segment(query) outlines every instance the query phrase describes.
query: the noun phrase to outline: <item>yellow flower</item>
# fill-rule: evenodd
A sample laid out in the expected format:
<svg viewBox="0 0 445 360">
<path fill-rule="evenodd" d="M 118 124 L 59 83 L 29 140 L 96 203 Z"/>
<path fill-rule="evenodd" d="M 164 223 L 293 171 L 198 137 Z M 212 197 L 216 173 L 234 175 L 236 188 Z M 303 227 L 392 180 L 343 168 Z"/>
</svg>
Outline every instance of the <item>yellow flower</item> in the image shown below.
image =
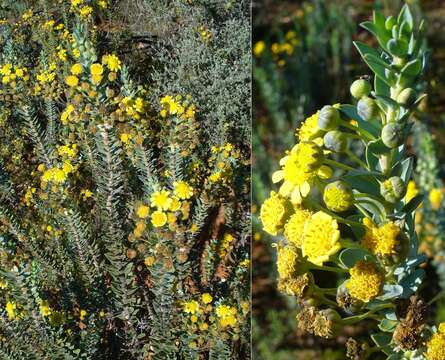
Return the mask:
<svg viewBox="0 0 445 360">
<path fill-rule="evenodd" d="M 152 207 L 156 207 L 160 210 L 164 210 L 164 211 L 168 210 L 171 204 L 172 200 L 170 197 L 170 192 L 165 190 L 160 190 L 162 191 L 157 191 L 152 194 L 150 199 Z"/>
<path fill-rule="evenodd" d="M 277 235 L 282 228 L 283 227 L 287 211 L 287 207 L 286 200 L 284 199 L 278 194 L 272 191 L 269 198 L 265 200 L 261 207 L 260 214 L 260 219 L 263 225 L 263 230 L 272 235 Z"/>
<path fill-rule="evenodd" d="M 202 297 L 202 301 L 204 304 L 208 304 L 212 302 L 213 298 L 209 293 L 203 293 L 201 299 Z"/>
<path fill-rule="evenodd" d="M 71 74 L 76 75 L 78 75 L 82 73 L 82 65 L 79 63 L 75 63 L 77 64 L 72 65 L 71 70 Z"/>
<path fill-rule="evenodd" d="M 347 183 L 340 181 L 334 181 L 326 186 L 323 193 L 323 199 L 328 209 L 335 212 L 342 212 L 348 210 L 353 204 L 354 199 L 352 190 Z"/>
<path fill-rule="evenodd" d="M 91 81 L 94 85 L 98 85 L 102 80 L 103 76 L 102 75 L 98 75 L 94 74 L 91 77 Z"/>
<path fill-rule="evenodd" d="M 61 122 L 65 124 L 66 123 L 67 123 L 72 112 L 74 112 L 75 109 L 73 105 L 72 104 L 68 104 L 70 105 L 67 105 L 66 109 L 62 112 L 61 117 Z"/>
<path fill-rule="evenodd" d="M 15 319 L 17 315 L 16 312 L 16 305 L 14 302 L 8 301 L 6 305 L 6 311 L 8 315 L 9 320 L 11 320 Z"/>
<path fill-rule="evenodd" d="M 0 74 L 4 76 L 7 76 L 11 74 L 12 66 L 12 65 L 8 63 L 4 65 L 0 68 Z"/>
<path fill-rule="evenodd" d="M 256 56 L 258 57 L 262 55 L 266 48 L 266 45 L 264 41 L 258 41 L 254 46 L 253 51 L 255 55 Z"/>
<path fill-rule="evenodd" d="M 65 81 L 68 86 L 73 87 L 77 86 L 79 82 L 79 80 L 76 76 L 72 75 L 66 77 Z"/>
<path fill-rule="evenodd" d="M 277 248 L 277 268 L 280 278 L 283 279 L 292 278 L 293 275 L 297 273 L 300 262 L 300 257 L 296 249 L 290 246 L 283 246 L 279 245 Z"/>
<path fill-rule="evenodd" d="M 0 280 L 0 289 L 6 289 L 8 285 L 7 281 L 3 280 Z"/>
<path fill-rule="evenodd" d="M 92 14 L 93 10 L 94 9 L 90 6 L 83 6 L 80 10 L 79 14 L 84 17 L 86 17 Z"/>
<path fill-rule="evenodd" d="M 136 212 L 138 217 L 143 218 L 147 218 L 149 214 L 149 207 L 145 205 L 139 205 Z"/>
<path fill-rule="evenodd" d="M 311 216 L 306 226 L 302 246 L 302 250 L 303 256 L 307 256 L 309 261 L 317 265 L 321 265 L 325 262 L 328 261 L 330 256 L 336 254 L 341 247 L 339 240 L 340 238 L 340 232 L 338 229 L 338 225 L 337 221 L 327 214 L 321 211 L 319 211 Z"/>
<path fill-rule="evenodd" d="M 144 263 L 147 267 L 149 267 L 153 266 L 155 262 L 155 258 L 153 256 L 149 256 L 145 258 Z"/>
<path fill-rule="evenodd" d="M 310 191 L 310 184 L 315 178 L 317 174 L 316 172 L 320 166 L 320 161 L 322 157 L 322 150 L 316 143 L 308 141 L 304 141 L 293 147 L 289 154 L 280 160 L 280 165 L 282 166 L 282 170 L 276 171 L 272 176 L 272 181 L 275 183 L 285 180 L 284 181 L 280 188 L 279 193 L 283 196 L 287 197 L 290 196 L 291 202 L 295 204 L 299 204 L 302 202 L 302 198 L 307 196 Z"/>
<path fill-rule="evenodd" d="M 122 133 L 120 137 L 121 142 L 125 144 L 129 143 L 130 139 L 131 139 L 131 135 L 126 133 Z"/>
<path fill-rule="evenodd" d="M 362 240 L 362 245 L 372 253 L 376 255 L 393 255 L 397 254 L 397 248 L 399 245 L 399 237 L 401 230 L 396 224 L 390 221 L 379 227 L 369 218 L 362 219 L 366 229 L 366 232 Z"/>
<path fill-rule="evenodd" d="M 98 63 L 93 63 L 90 67 L 91 76 L 92 75 L 102 75 L 104 70 L 102 65 Z"/>
<path fill-rule="evenodd" d="M 317 112 L 309 117 L 303 122 L 302 123 L 296 134 L 300 142 L 301 141 L 308 141 L 313 140 L 320 134 L 320 130 L 321 130 L 318 126 L 318 118 L 320 111 L 317 111 Z"/>
<path fill-rule="evenodd" d="M 113 54 L 111 55 L 104 55 L 102 58 L 102 64 L 104 64 L 108 67 L 110 71 L 116 72 L 120 70 L 121 68 L 121 62 L 117 56 Z"/>
<path fill-rule="evenodd" d="M 438 330 L 430 339 L 427 344 L 426 359 L 429 360 L 445 360 L 445 323 L 441 323 L 438 328 Z"/>
<path fill-rule="evenodd" d="M 84 320 L 87 315 L 87 311 L 83 309 L 81 309 L 79 315 L 80 320 Z"/>
<path fill-rule="evenodd" d="M 43 317 L 50 315 L 51 311 L 51 309 L 47 300 L 42 300 L 39 307 L 40 308 L 40 312 Z"/>
<path fill-rule="evenodd" d="M 232 326 L 236 325 L 237 321 L 236 316 L 237 312 L 236 308 L 226 305 L 218 305 L 216 309 L 216 314 L 219 319 L 219 322 L 222 327 L 231 326 Z"/>
<path fill-rule="evenodd" d="M 288 241 L 293 244 L 297 247 L 301 248 L 304 237 L 304 233 L 305 227 L 307 223 L 311 216 L 311 212 L 306 210 L 300 209 L 296 209 L 294 214 L 290 218 L 286 224 L 284 230 L 284 234 Z"/>
<path fill-rule="evenodd" d="M 405 198 L 405 203 L 407 203 L 416 196 L 418 195 L 419 191 L 414 180 L 410 180 L 408 183 Z"/>
<path fill-rule="evenodd" d="M 443 193 L 442 189 L 434 188 L 429 192 L 429 200 L 431 204 L 432 209 L 437 210 L 440 208 L 443 198 Z"/>
<path fill-rule="evenodd" d="M 71 0 L 72 7 L 73 5 L 74 7 L 79 5 L 81 4 L 86 0 Z"/>
<path fill-rule="evenodd" d="M 190 199 L 193 195 L 193 188 L 184 181 L 173 182 L 174 190 L 174 192 L 177 197 L 182 200 Z"/>
<path fill-rule="evenodd" d="M 351 276 L 345 285 L 351 296 L 364 302 L 368 302 L 380 294 L 384 279 L 383 275 L 372 262 L 358 261 L 354 267 L 349 270 Z"/>
<path fill-rule="evenodd" d="M 181 203 L 178 198 L 174 197 L 170 199 L 172 200 L 171 201 L 170 205 L 169 210 L 174 212 L 179 210 L 181 207 Z"/>
<path fill-rule="evenodd" d="M 192 314 L 199 313 L 199 304 L 198 302 L 194 300 L 190 300 L 183 303 L 183 310 L 185 313 Z"/>
<path fill-rule="evenodd" d="M 154 227 L 160 227 L 164 226 L 167 222 L 167 215 L 163 212 L 158 210 L 154 212 L 153 212 L 151 216 L 151 221 Z"/>
</svg>

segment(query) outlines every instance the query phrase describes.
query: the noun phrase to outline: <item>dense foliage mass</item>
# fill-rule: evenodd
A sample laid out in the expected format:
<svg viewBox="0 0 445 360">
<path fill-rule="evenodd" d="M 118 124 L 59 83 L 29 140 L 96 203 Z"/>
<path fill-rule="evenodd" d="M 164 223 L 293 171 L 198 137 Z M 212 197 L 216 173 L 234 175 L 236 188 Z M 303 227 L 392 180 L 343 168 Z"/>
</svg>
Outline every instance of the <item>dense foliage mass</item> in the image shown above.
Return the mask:
<svg viewBox="0 0 445 360">
<path fill-rule="evenodd" d="M 249 358 L 249 272 L 250 201 L 249 193 L 250 65 L 248 5 L 244 2 L 180 1 L 111 2 L 107 1 L 71 0 L 72 1 L 2 2 L 0 76 L 0 358 L 5 359 L 226 359 Z"/>
<path fill-rule="evenodd" d="M 305 120 L 296 134 L 298 142 L 280 161 L 280 169 L 272 174 L 272 182 L 281 184 L 278 192 L 272 191 L 261 207 L 260 217 L 264 230 L 271 235 L 279 237 L 276 244 L 277 252 L 278 287 L 283 293 L 296 297 L 299 307 L 296 321 L 300 329 L 324 338 L 333 338 L 343 333 L 345 328 L 353 324 L 367 323 L 374 345 L 351 338 L 346 343 L 346 357 L 353 359 L 373 358 L 384 352 L 388 359 L 443 359 L 444 332 L 443 324 L 437 328 L 427 325 L 427 304 L 417 294 L 423 282 L 424 272 L 419 266 L 426 261 L 426 256 L 419 254 L 414 215 L 416 209 L 423 200 L 423 195 L 416 193 L 410 180 L 413 172 L 413 158 L 406 155 L 407 141 L 413 123 L 411 116 L 424 97 L 419 91 L 419 81 L 428 61 L 423 39 L 423 24 L 416 25 L 408 6 L 404 6 L 397 17 L 385 17 L 376 11 L 372 20 L 361 24 L 376 37 L 380 48 L 376 49 L 361 42 L 354 43 L 360 54 L 374 74 L 373 86 L 365 76 L 353 82 L 349 91 L 357 101 L 355 106 L 339 104 L 329 105 Z M 437 210 L 441 201 L 441 190 L 431 191 L 428 205 Z M 329 271 L 332 276 L 321 276 Z"/>
</svg>

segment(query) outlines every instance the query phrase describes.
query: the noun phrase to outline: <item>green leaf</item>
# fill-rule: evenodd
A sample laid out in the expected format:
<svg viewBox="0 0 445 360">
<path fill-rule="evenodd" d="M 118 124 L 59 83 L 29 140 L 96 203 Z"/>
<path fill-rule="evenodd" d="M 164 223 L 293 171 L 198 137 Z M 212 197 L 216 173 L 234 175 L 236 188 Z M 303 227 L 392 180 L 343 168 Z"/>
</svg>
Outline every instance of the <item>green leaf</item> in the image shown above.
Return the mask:
<svg viewBox="0 0 445 360">
<path fill-rule="evenodd" d="M 410 180 L 412 173 L 413 169 L 414 159 L 413 157 L 410 157 L 402 161 L 401 166 L 402 169 L 401 170 L 400 176 L 402 180 L 406 183 Z"/>
<path fill-rule="evenodd" d="M 406 22 L 408 26 L 408 30 L 411 32 L 412 31 L 414 26 L 414 22 L 412 14 L 408 5 L 406 3 L 402 8 L 397 19 L 397 21 L 400 25 L 401 24 L 405 21 Z"/>
<path fill-rule="evenodd" d="M 360 239 L 365 235 L 365 230 L 364 226 L 352 225 L 348 224 L 357 240 Z M 358 223 L 361 223 L 362 217 L 361 215 L 352 215 L 348 217 L 347 218 L 347 219 Z"/>
<path fill-rule="evenodd" d="M 389 97 L 390 95 L 390 88 L 387 83 L 382 80 L 381 79 L 381 78 L 376 76 L 374 79 L 374 84 L 375 94 L 377 95 Z"/>
<path fill-rule="evenodd" d="M 347 118 L 352 119 L 357 121 L 358 125 L 358 127 L 365 130 L 370 133 L 374 136 L 376 137 L 380 135 L 381 130 L 378 124 L 371 121 L 366 121 L 362 119 L 360 115 L 359 115 L 355 106 L 348 104 L 343 104 L 339 106 L 338 110 L 344 114 Z"/>
<path fill-rule="evenodd" d="M 388 334 L 379 333 L 375 334 L 372 334 L 371 337 L 374 342 L 377 346 L 381 347 L 383 352 L 388 355 L 392 352 L 391 351 L 389 344 L 391 343 L 392 338 L 392 334 L 390 335 Z"/>
<path fill-rule="evenodd" d="M 376 196 L 380 196 L 380 186 L 378 182 L 374 178 L 369 176 L 357 175 L 358 176 L 347 174 L 342 178 L 347 182 L 355 189 L 363 193 L 367 193 Z"/>
<path fill-rule="evenodd" d="M 375 74 L 377 76 L 390 87 L 392 85 L 385 74 L 385 67 L 375 62 L 369 60 L 369 55 L 373 55 L 372 59 L 376 58 L 380 58 L 380 53 L 376 50 L 372 48 L 365 44 L 355 40 L 354 44 L 358 50 L 363 59 L 369 67 Z"/>
<path fill-rule="evenodd" d="M 398 323 L 398 321 L 391 320 L 384 318 L 386 319 L 382 319 L 380 323 L 378 325 L 379 329 L 384 332 L 393 332 Z"/>
<path fill-rule="evenodd" d="M 339 260 L 341 264 L 348 268 L 352 268 L 359 261 L 365 260 L 366 261 L 374 260 L 374 257 L 368 252 L 366 250 L 350 248 L 347 248 L 342 251 L 339 256 Z"/>
<path fill-rule="evenodd" d="M 421 70 L 422 66 L 421 62 L 419 59 L 415 59 L 409 62 L 402 68 L 401 73 L 403 76 L 407 76 L 414 77 L 418 76 Z"/>
<path fill-rule="evenodd" d="M 399 40 L 394 39 L 390 39 L 387 44 L 388 51 L 393 55 L 399 57 L 403 57 L 407 55 L 409 47 L 409 45 L 407 41 L 403 39 L 397 39 Z"/>
<path fill-rule="evenodd" d="M 385 301 L 386 300 L 388 300 L 396 298 L 403 294 L 404 290 L 404 288 L 400 285 L 393 285 L 385 284 L 383 287 L 383 293 L 381 296 L 377 297 L 377 299 Z"/>
<path fill-rule="evenodd" d="M 401 280 L 400 284 L 403 288 L 403 292 L 402 297 L 405 298 L 409 298 L 412 294 L 416 292 L 421 285 L 423 279 L 425 275 L 425 271 L 422 269 L 418 269 L 403 279 Z"/>
<path fill-rule="evenodd" d="M 416 210 L 421 203 L 422 203 L 424 199 L 424 195 L 422 194 L 423 195 L 418 195 L 416 196 L 412 199 L 403 207 L 402 212 L 406 213 L 410 213 Z"/>
<path fill-rule="evenodd" d="M 387 106 L 393 109 L 397 109 L 399 107 L 398 103 L 389 97 L 384 96 L 380 95 L 376 95 L 376 98 L 381 101 Z"/>
<path fill-rule="evenodd" d="M 393 70 L 390 64 L 385 61 L 380 57 L 378 57 L 372 54 L 366 54 L 364 60 L 368 62 L 369 63 L 373 63 L 373 64 L 381 66 L 391 71 Z"/>
</svg>

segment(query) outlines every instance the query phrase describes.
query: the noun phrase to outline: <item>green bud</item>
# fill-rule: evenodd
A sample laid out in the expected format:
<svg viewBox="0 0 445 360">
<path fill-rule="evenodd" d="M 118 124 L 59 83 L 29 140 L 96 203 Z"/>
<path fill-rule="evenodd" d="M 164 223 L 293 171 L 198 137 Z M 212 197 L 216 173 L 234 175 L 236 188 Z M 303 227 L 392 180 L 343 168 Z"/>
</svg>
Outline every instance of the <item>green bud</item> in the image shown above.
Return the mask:
<svg viewBox="0 0 445 360">
<path fill-rule="evenodd" d="M 398 96 L 397 97 L 397 102 L 401 105 L 405 107 L 410 107 L 415 101 L 417 97 L 416 92 L 414 89 L 410 88 L 405 88 L 407 89 L 402 90 Z"/>
<path fill-rule="evenodd" d="M 347 147 L 347 139 L 345 135 L 345 134 L 340 131 L 336 130 L 332 130 L 332 131 L 327 132 L 324 137 L 324 144 L 325 148 L 334 152 L 340 153 L 345 151 Z"/>
<path fill-rule="evenodd" d="M 353 204 L 354 199 L 352 189 L 348 184 L 344 182 L 339 180 L 328 184 L 325 188 L 323 194 L 323 199 L 328 209 L 335 212 L 342 212 L 348 210 Z"/>
<path fill-rule="evenodd" d="M 353 82 L 350 88 L 350 90 L 351 94 L 354 98 L 359 99 L 365 96 L 368 96 L 371 91 L 371 85 L 368 80 L 362 79 L 358 79 Z"/>
<path fill-rule="evenodd" d="M 392 29 L 395 24 L 396 26 L 396 20 L 393 16 L 389 16 L 386 20 L 385 23 L 385 27 L 387 30 L 391 30 Z"/>
<path fill-rule="evenodd" d="M 404 138 L 403 133 L 403 129 L 401 125 L 400 124 L 391 122 L 385 125 L 382 130 L 381 136 L 382 138 L 382 142 L 389 148 L 395 148 L 399 146 L 403 143 Z"/>
<path fill-rule="evenodd" d="M 378 113 L 378 108 L 376 103 L 375 100 L 369 97 L 365 96 L 365 97 L 361 98 L 357 104 L 357 111 L 360 116 L 365 120 L 368 121 L 376 117 Z"/>
<path fill-rule="evenodd" d="M 323 107 L 320 111 L 318 118 L 318 126 L 323 130 L 328 131 L 337 128 L 340 120 L 340 116 L 339 111 L 335 108 L 331 106 L 328 105 Z"/>
<path fill-rule="evenodd" d="M 397 176 L 394 176 L 381 183 L 380 188 L 380 192 L 384 199 L 389 202 L 394 203 L 400 199 L 404 196 L 406 192 L 406 188 L 405 184 L 401 178 Z"/>
</svg>

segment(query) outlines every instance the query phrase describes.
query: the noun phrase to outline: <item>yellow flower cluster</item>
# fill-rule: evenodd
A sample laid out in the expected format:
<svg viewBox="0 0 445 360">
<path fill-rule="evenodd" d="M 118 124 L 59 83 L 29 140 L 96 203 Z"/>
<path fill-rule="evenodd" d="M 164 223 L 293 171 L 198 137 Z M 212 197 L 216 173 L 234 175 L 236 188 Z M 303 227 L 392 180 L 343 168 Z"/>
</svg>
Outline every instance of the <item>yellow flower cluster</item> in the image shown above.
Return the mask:
<svg viewBox="0 0 445 360">
<path fill-rule="evenodd" d="M 182 96 L 178 95 L 174 97 L 170 95 L 166 95 L 160 99 L 161 109 L 160 113 L 161 117 L 165 118 L 169 116 L 176 116 L 182 119 L 189 120 L 194 120 L 196 112 L 196 106 L 190 103 L 191 98 L 188 95 L 184 101 L 182 101 Z"/>
<path fill-rule="evenodd" d="M 237 316 L 237 308 L 226 305 L 218 305 L 216 309 L 216 314 L 219 319 L 219 322 L 222 327 L 226 327 L 228 326 L 232 327 L 236 325 L 237 321 L 236 314 Z"/>
<path fill-rule="evenodd" d="M 378 227 L 372 220 L 368 218 L 362 219 L 366 229 L 366 232 L 362 240 L 362 245 L 372 253 L 376 255 L 395 255 L 397 254 L 400 243 L 399 237 L 401 233 L 401 228 L 394 223 L 390 221 Z"/>
<path fill-rule="evenodd" d="M 265 200 L 261 207 L 260 214 L 260 218 L 263 225 L 263 229 L 267 232 L 272 235 L 277 235 L 280 230 L 284 225 L 286 219 L 287 209 L 288 208 L 287 201 L 280 195 L 272 191 L 269 198 Z"/>
<path fill-rule="evenodd" d="M 425 354 L 427 360 L 441 360 L 445 359 L 445 323 L 441 323 L 438 327 L 437 332 L 433 334 L 433 335 L 427 344 L 427 350 Z"/>
<path fill-rule="evenodd" d="M 380 294 L 384 280 L 384 276 L 379 269 L 377 269 L 376 265 L 370 262 L 363 261 L 359 261 L 349 271 L 351 276 L 345 285 L 351 296 L 364 302 L 368 302 Z"/>
<path fill-rule="evenodd" d="M 240 157 L 240 152 L 230 143 L 226 143 L 225 145 L 219 146 L 213 146 L 211 150 L 212 155 L 209 159 L 209 168 L 213 169 L 208 179 L 209 179 L 210 183 L 225 183 L 229 182 L 232 178 L 233 171 L 232 162 Z"/>
<path fill-rule="evenodd" d="M 68 175 L 74 172 L 75 168 L 69 161 L 65 161 L 62 166 L 61 168 L 57 167 L 50 168 L 44 171 L 41 177 L 42 184 L 43 183 L 45 183 L 52 182 L 57 184 L 61 184 L 65 182 L 68 177 Z"/>
</svg>

